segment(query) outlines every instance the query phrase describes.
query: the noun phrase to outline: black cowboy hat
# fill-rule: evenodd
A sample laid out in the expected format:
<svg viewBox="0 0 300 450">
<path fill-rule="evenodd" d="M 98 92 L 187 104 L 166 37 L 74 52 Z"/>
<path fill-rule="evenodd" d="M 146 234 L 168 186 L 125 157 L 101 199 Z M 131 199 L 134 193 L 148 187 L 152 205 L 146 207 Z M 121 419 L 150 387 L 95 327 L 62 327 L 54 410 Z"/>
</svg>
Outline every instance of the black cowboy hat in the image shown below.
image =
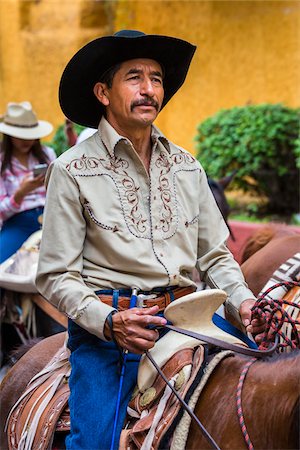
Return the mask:
<svg viewBox="0 0 300 450">
<path fill-rule="evenodd" d="M 66 117 L 78 124 L 88 127 L 97 128 L 104 111 L 104 108 L 94 95 L 93 90 L 94 86 L 105 72 L 116 64 L 132 59 L 141 58 L 147 58 L 155 60 L 160 63 L 164 71 L 164 93 L 163 108 L 184 82 L 188 69 L 196 48 L 195 46 L 183 40 L 172 37 L 157 35 L 147 35 L 142 32 L 133 30 L 123 30 L 113 35 L 95 39 L 84 46 L 74 55 L 67 65 L 62 75 L 59 90 L 59 100 L 61 108 Z"/>
</svg>

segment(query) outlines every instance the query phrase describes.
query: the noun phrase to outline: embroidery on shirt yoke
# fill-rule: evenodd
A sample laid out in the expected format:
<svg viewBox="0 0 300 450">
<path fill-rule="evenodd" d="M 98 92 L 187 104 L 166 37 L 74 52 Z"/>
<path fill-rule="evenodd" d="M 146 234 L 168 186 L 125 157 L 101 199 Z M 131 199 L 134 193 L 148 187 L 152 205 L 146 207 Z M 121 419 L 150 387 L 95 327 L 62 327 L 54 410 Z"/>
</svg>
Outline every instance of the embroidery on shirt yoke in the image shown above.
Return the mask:
<svg viewBox="0 0 300 450">
<path fill-rule="evenodd" d="M 129 207 L 129 212 L 127 213 L 122 200 L 121 199 L 121 204 L 125 220 L 128 226 L 128 230 L 137 237 L 150 237 L 145 235 L 147 228 L 146 224 L 148 220 L 143 214 L 140 204 L 139 189 L 134 180 L 129 174 L 126 169 L 129 169 L 129 162 L 123 158 L 117 157 L 99 158 L 82 155 L 81 158 L 72 160 L 67 166 L 67 170 L 85 171 L 85 173 L 74 174 L 74 176 L 93 176 L 102 175 L 102 173 L 91 172 L 91 169 L 96 169 L 100 167 L 107 170 L 109 173 L 113 172 L 117 177 L 112 176 L 112 178 L 116 184 L 120 184 L 122 186 L 124 193 L 124 197 Z M 97 223 L 95 217 L 93 217 L 94 222 Z"/>
<path fill-rule="evenodd" d="M 195 162 L 195 158 L 191 155 L 185 152 L 181 152 L 171 155 L 171 160 L 167 157 L 165 153 L 161 152 L 158 157 L 155 163 L 156 166 L 160 171 L 158 179 L 159 184 L 158 189 L 162 203 L 160 214 L 160 223 L 162 232 L 168 235 L 164 237 L 166 238 L 173 236 L 178 225 L 178 204 L 176 196 L 176 191 L 174 181 L 174 176 L 177 171 L 185 170 L 185 169 L 182 165 L 187 165 L 186 170 L 192 170 L 189 165 L 196 163 Z M 173 174 L 170 173 L 173 167 Z M 177 165 L 179 169 L 176 169 Z"/>
</svg>

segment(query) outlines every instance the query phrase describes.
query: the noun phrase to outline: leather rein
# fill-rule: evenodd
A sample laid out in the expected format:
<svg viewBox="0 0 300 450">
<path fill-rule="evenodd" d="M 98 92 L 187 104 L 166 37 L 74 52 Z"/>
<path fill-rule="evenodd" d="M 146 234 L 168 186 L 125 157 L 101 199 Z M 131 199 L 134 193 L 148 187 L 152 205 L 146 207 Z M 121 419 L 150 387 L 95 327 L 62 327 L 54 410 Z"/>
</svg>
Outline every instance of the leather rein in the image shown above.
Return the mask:
<svg viewBox="0 0 300 450">
<path fill-rule="evenodd" d="M 275 342 L 272 347 L 265 350 L 252 349 L 233 344 L 228 343 L 216 338 L 215 338 L 198 333 L 173 326 L 168 324 L 161 328 L 168 328 L 168 329 L 193 338 L 222 349 L 229 350 L 249 356 L 253 358 L 263 358 L 271 355 L 277 350 L 278 340 L 276 336 Z M 221 450 L 220 449 L 215 441 L 192 410 L 167 379 L 148 351 L 146 351 L 145 354 L 168 386 L 180 402 L 184 409 L 197 424 L 201 432 L 212 447 L 217 450 Z"/>
</svg>

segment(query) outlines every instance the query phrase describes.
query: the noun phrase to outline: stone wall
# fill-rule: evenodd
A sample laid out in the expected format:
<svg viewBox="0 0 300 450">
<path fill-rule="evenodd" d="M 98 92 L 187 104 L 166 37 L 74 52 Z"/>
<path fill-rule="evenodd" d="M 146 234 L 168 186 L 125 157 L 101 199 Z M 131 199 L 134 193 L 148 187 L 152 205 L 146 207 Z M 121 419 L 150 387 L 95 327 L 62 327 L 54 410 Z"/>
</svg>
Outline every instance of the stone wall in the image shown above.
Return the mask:
<svg viewBox="0 0 300 450">
<path fill-rule="evenodd" d="M 197 123 L 221 109 L 248 103 L 282 103 L 294 107 L 300 105 L 300 1 L 157 1 L 145 0 L 135 1 L 121 0 L 117 1 L 75 0 L 0 0 L 0 112 L 4 112 L 8 101 L 31 100 L 40 118 L 52 121 L 57 126 L 63 122 L 63 116 L 60 110 L 57 98 L 58 83 L 64 66 L 71 56 L 86 42 L 98 36 L 110 34 L 119 29 L 126 28 L 141 29 L 147 33 L 168 34 L 196 43 L 198 48 L 185 84 L 160 115 L 157 124 L 169 138 L 193 152 Z"/>
</svg>

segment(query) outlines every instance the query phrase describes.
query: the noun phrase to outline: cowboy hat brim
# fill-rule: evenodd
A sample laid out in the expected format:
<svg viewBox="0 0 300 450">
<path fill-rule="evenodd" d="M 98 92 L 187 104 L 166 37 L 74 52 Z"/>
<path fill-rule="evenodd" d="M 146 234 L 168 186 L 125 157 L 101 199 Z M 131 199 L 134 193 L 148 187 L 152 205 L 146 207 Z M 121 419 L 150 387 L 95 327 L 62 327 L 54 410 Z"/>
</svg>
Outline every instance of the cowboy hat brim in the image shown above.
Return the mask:
<svg viewBox="0 0 300 450">
<path fill-rule="evenodd" d="M 97 128 L 104 109 L 93 93 L 93 88 L 103 74 L 112 67 L 127 60 L 142 58 L 152 59 L 160 63 L 164 71 L 164 93 L 163 108 L 184 82 L 188 69 L 196 48 L 195 46 L 183 40 L 171 37 L 158 35 L 146 35 L 141 32 L 132 32 L 132 36 L 127 36 L 120 34 L 95 39 L 83 47 L 74 55 L 65 68 L 60 82 L 59 93 L 59 100 L 61 108 L 66 117 L 78 124 L 92 128 Z"/>
<path fill-rule="evenodd" d="M 46 121 L 39 120 L 37 125 L 32 127 L 14 126 L 4 123 L 5 122 L 0 123 L 0 132 L 7 135 L 18 138 L 28 140 L 39 139 L 44 137 L 48 135 L 52 132 L 53 128 L 52 124 Z"/>
</svg>

